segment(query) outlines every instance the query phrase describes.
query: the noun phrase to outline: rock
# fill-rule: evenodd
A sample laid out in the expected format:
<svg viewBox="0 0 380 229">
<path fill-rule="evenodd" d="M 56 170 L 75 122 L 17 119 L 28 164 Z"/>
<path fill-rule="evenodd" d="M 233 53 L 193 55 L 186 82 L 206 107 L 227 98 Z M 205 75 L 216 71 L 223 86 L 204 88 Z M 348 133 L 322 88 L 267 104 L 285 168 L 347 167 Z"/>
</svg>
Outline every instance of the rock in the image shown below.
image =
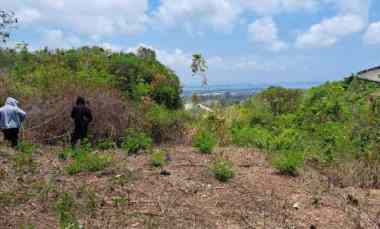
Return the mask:
<svg viewBox="0 0 380 229">
<path fill-rule="evenodd" d="M 172 174 L 168 171 L 164 170 L 163 169 L 160 173 L 161 176 L 169 176 Z"/>
<path fill-rule="evenodd" d="M 293 207 L 295 210 L 299 210 L 300 206 L 300 204 L 301 203 L 297 202 L 293 204 Z"/>
</svg>

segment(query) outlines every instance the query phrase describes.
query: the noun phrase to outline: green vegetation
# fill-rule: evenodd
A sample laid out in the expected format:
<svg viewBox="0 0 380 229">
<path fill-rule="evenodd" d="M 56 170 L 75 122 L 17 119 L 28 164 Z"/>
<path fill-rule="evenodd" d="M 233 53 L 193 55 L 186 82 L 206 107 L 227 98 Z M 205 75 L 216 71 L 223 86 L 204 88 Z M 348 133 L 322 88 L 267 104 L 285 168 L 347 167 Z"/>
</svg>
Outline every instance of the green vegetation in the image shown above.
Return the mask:
<svg viewBox="0 0 380 229">
<path fill-rule="evenodd" d="M 108 155 L 101 155 L 93 151 L 89 143 L 86 143 L 75 149 L 67 149 L 59 155 L 63 156 L 59 156 L 66 159 L 71 156 L 72 160 L 69 165 L 65 169 L 69 175 L 74 175 L 81 172 L 95 172 L 103 170 L 111 164 L 111 157 Z"/>
<path fill-rule="evenodd" d="M 79 229 L 80 227 L 79 223 L 75 215 L 75 211 L 77 207 L 77 203 L 75 201 L 74 197 L 71 193 L 65 192 L 61 194 L 60 195 L 55 205 L 55 210 L 59 220 L 59 224 L 61 229 L 71 228 L 75 229 Z"/>
<path fill-rule="evenodd" d="M 13 164 L 16 171 L 16 172 L 21 173 L 34 172 L 35 169 L 37 165 L 34 159 L 33 160 L 33 155 L 36 151 L 37 147 L 33 144 L 26 141 L 21 141 L 16 148 L 19 152 L 16 153 L 13 157 Z"/>
<path fill-rule="evenodd" d="M 210 169 L 216 179 L 222 182 L 226 182 L 232 178 L 234 177 L 234 173 L 233 166 L 232 162 L 222 157 L 219 157 L 213 161 L 210 166 Z"/>
<path fill-rule="evenodd" d="M 304 160 L 303 155 L 302 153 L 294 152 L 284 152 L 277 155 L 275 155 L 273 161 L 272 160 L 273 165 L 281 174 L 294 176 L 297 175 L 297 169 L 301 168 L 303 166 Z"/>
<path fill-rule="evenodd" d="M 273 164 L 281 173 L 290 174 L 295 174 L 297 169 L 301 167 L 306 163 L 317 163 L 321 169 L 336 170 L 355 161 L 359 164 L 380 164 L 380 160 L 364 156 L 376 151 L 379 146 L 378 138 L 380 119 L 380 86 L 375 83 L 363 81 L 354 76 L 339 82 L 329 82 L 321 86 L 304 91 L 272 87 L 258 94 L 242 104 L 226 108 L 224 114 L 228 119 L 231 138 L 233 143 L 240 146 L 260 148 L 267 152 L 272 160 Z M 378 181 L 374 181 L 375 186 L 379 185 Z M 369 180 L 374 176 L 367 176 Z"/>
<path fill-rule="evenodd" d="M 17 146 L 16 149 L 21 152 L 25 154 L 31 155 L 35 153 L 37 149 L 37 146 L 32 143 L 31 143 L 27 141 L 20 141 Z"/>
<path fill-rule="evenodd" d="M 178 125 L 180 117 L 173 122 L 157 124 L 157 118 L 153 115 L 146 118 L 144 114 L 156 107 L 160 107 L 168 114 L 174 114 L 182 107 L 181 88 L 179 80 L 175 73 L 157 60 L 154 51 L 146 48 L 141 48 L 137 54 L 131 53 L 114 52 L 97 47 L 84 47 L 76 49 L 62 50 L 51 50 L 47 49 L 30 52 L 25 43 L 14 49 L 0 48 L 0 101 L 4 101 L 7 96 L 16 97 L 21 103 L 33 108 L 33 112 L 29 114 L 25 128 L 25 135 L 34 142 L 52 144 L 62 141 L 71 127 L 67 115 L 77 96 L 85 97 L 89 102 L 95 118 L 90 129 L 89 138 L 90 142 L 96 142 L 101 139 L 108 138 L 117 143 L 122 136 L 126 128 L 132 128 L 143 129 L 147 134 L 152 134 L 153 126 L 162 124 L 163 134 L 170 126 L 170 132 L 174 135 L 177 131 L 174 126 Z M 167 141 L 167 136 L 162 139 Z"/>
<path fill-rule="evenodd" d="M 107 139 L 102 139 L 98 142 L 96 146 L 97 146 L 98 149 L 103 150 L 108 150 L 116 148 L 116 144 L 115 143 L 112 139 L 106 138 Z"/>
<path fill-rule="evenodd" d="M 212 152 L 214 148 L 217 144 L 217 139 L 213 133 L 209 131 L 203 130 L 199 130 L 193 139 L 193 147 L 197 148 L 201 153 L 208 154 L 212 153 Z"/>
<path fill-rule="evenodd" d="M 157 167 L 161 167 L 165 165 L 166 163 L 167 152 L 163 150 L 155 150 L 150 156 L 150 161 L 152 165 L 152 166 Z"/>
<path fill-rule="evenodd" d="M 150 148 L 152 144 L 152 140 L 148 135 L 143 132 L 139 131 L 135 129 L 127 129 L 125 133 L 125 136 L 123 140 L 122 147 L 128 154 L 135 154 L 142 150 L 146 150 Z"/>
</svg>

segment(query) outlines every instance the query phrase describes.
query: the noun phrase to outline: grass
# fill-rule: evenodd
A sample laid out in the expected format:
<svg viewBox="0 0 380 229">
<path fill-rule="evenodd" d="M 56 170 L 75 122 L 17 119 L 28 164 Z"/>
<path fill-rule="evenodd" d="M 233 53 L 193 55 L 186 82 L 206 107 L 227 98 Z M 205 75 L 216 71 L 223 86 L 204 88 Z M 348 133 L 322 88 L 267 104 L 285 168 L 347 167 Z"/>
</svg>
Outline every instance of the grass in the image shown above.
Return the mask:
<svg viewBox="0 0 380 229">
<path fill-rule="evenodd" d="M 214 134 L 208 131 L 202 130 L 201 130 L 194 136 L 193 141 L 193 147 L 197 148 L 201 153 L 208 154 L 212 153 L 212 152 L 214 148 L 217 144 L 217 139 Z"/>
<path fill-rule="evenodd" d="M 99 155 L 95 153 L 82 153 L 75 156 L 73 161 L 66 167 L 66 171 L 67 171 L 69 175 L 73 175 L 77 174 L 81 172 L 95 172 L 100 171 L 104 169 L 109 166 L 111 162 L 111 158 L 109 156 L 105 156 Z"/>
<path fill-rule="evenodd" d="M 303 167 L 304 163 L 304 157 L 303 153 L 295 152 L 279 152 L 279 153 L 275 155 L 272 161 L 273 166 L 278 170 L 280 174 L 287 175 L 296 176 L 299 168 Z"/>
<path fill-rule="evenodd" d="M 166 160 L 167 152 L 163 150 L 156 150 L 158 151 L 154 151 L 150 156 L 150 162 L 152 166 L 157 167 L 161 167 L 165 165 L 166 164 Z"/>
<path fill-rule="evenodd" d="M 235 174 L 233 168 L 233 164 L 231 161 L 221 157 L 219 157 L 212 162 L 210 166 L 210 169 L 216 179 L 222 182 L 226 182 L 233 178 Z"/>
<path fill-rule="evenodd" d="M 67 228 L 74 229 L 79 229 L 80 227 L 79 223 L 75 215 L 75 210 L 77 206 L 77 204 L 75 201 L 74 197 L 71 193 L 65 192 L 64 191 L 59 197 L 55 205 L 55 210 L 59 220 L 59 224 L 61 229 L 69 229 Z"/>
<path fill-rule="evenodd" d="M 122 147 L 128 154 L 135 154 L 142 150 L 146 150 L 150 148 L 153 144 L 153 140 L 146 134 L 137 130 L 133 129 L 127 129 L 123 140 Z"/>
</svg>

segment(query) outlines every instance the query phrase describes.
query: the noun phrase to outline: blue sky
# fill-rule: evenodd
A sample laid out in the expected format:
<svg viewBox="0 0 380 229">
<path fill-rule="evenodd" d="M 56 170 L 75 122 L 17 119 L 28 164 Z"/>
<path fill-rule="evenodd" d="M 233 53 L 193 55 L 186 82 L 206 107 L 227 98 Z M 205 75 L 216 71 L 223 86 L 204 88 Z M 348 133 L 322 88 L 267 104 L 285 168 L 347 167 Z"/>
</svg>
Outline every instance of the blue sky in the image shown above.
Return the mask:
<svg viewBox="0 0 380 229">
<path fill-rule="evenodd" d="M 15 11 L 20 19 L 18 29 L 14 31 L 10 45 L 22 41 L 28 43 L 31 48 L 36 49 L 46 46 L 53 48 L 67 48 L 85 45 L 95 45 L 118 51 L 132 52 L 142 45 L 155 49 L 160 60 L 176 71 L 185 85 L 200 85 L 201 79 L 192 76 L 189 68 L 192 53 L 200 52 L 207 58 L 209 69 L 208 73 L 210 84 L 254 84 L 288 82 L 304 82 L 333 80 L 340 79 L 354 72 L 373 66 L 380 65 L 380 1 L 375 0 L 157 0 L 3 0 L 1 8 Z"/>
</svg>

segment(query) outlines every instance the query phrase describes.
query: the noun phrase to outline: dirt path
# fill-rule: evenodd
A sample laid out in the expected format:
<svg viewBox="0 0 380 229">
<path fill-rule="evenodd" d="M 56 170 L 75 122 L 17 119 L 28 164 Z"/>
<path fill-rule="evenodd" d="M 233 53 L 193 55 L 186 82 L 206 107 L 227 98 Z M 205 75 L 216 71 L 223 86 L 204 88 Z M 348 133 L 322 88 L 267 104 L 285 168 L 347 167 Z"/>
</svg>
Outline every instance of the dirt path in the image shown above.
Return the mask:
<svg viewBox="0 0 380 229">
<path fill-rule="evenodd" d="M 342 189 L 332 186 L 327 179 L 310 169 L 305 169 L 299 177 L 287 177 L 278 175 L 266 161 L 264 155 L 252 150 L 236 148 L 222 148 L 217 150 L 216 154 L 222 154 L 234 162 L 236 175 L 229 183 L 221 183 L 214 179 L 208 169 L 208 163 L 216 156 L 199 154 L 190 147 L 168 147 L 172 160 L 164 169 L 170 172 L 171 176 L 160 176 L 161 170 L 150 166 L 148 155 L 127 157 L 121 152 L 111 153 L 114 163 L 112 167 L 101 172 L 93 173 L 83 173 L 69 177 L 64 171 L 64 167 L 68 162 L 58 161 L 57 149 L 45 150 L 43 154 L 35 156 L 37 163 L 34 174 L 26 173 L 21 175 L 14 172 L 11 158 L 15 152 L 2 150 L 0 154 L 0 202 L 3 206 L 0 210 L 0 228 L 21 228 L 21 225 L 33 225 L 37 228 L 56 228 L 58 223 L 54 207 L 57 197 L 63 192 L 73 193 L 77 202 L 76 215 L 82 225 L 86 228 L 233 228 L 367 228 L 378 229 L 380 206 L 380 192 L 375 190 L 364 190 L 352 188 Z"/>
</svg>

